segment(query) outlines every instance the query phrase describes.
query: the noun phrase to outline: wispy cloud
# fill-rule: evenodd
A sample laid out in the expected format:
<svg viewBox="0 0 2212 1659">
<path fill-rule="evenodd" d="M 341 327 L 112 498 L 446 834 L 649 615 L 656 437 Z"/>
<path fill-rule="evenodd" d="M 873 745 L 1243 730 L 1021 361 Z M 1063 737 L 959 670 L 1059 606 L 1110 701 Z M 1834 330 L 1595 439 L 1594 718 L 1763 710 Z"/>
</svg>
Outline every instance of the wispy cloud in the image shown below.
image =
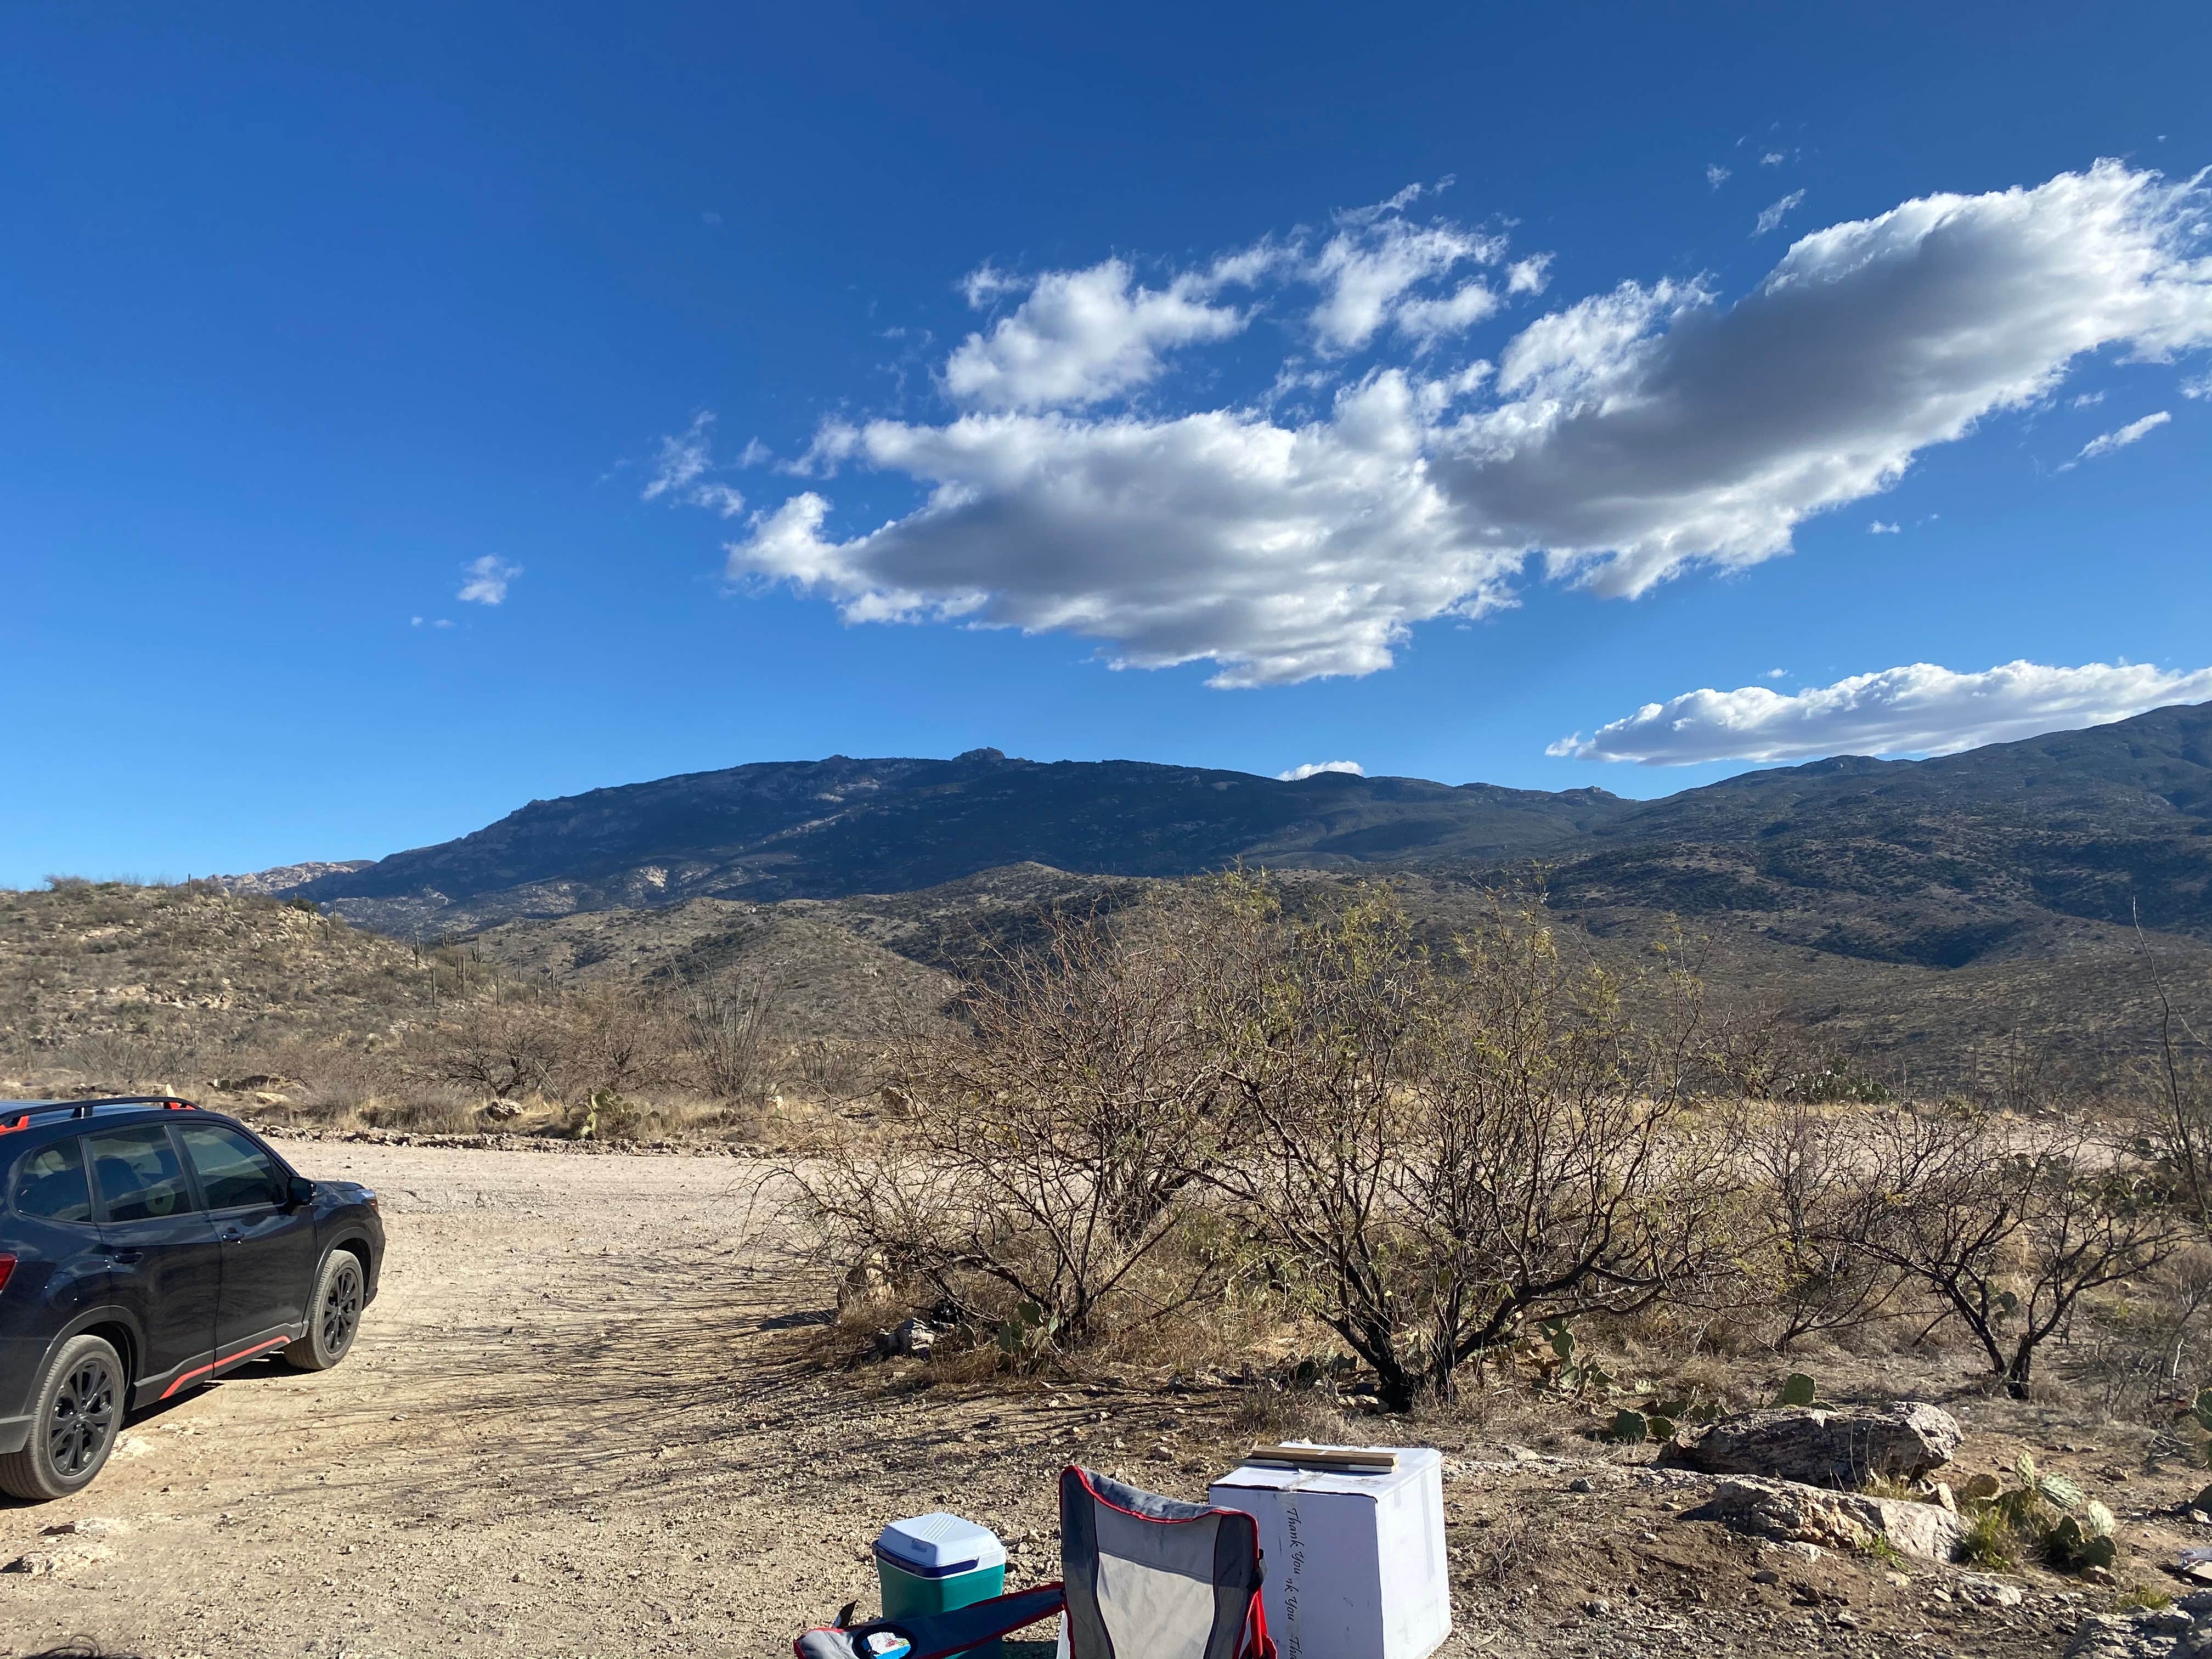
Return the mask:
<svg viewBox="0 0 2212 1659">
<path fill-rule="evenodd" d="M 2118 720 L 2157 707 L 2212 699 L 2212 668 L 2173 672 L 2142 665 L 2046 666 L 2021 660 L 1977 673 L 1958 673 L 1925 662 L 1886 670 L 1785 696 L 1757 685 L 1725 692 L 1705 689 L 1643 707 L 1635 714 L 1603 726 L 1587 740 L 1577 733 L 1549 746 L 1553 757 L 1674 765 L 1731 760 L 1768 763 L 1809 760 L 1840 754 L 1896 755 L 1936 754 Z"/>
<path fill-rule="evenodd" d="M 1344 774 L 1365 776 L 1363 764 L 1352 761 L 1337 760 L 1321 763 L 1307 763 L 1275 775 L 1279 781 L 1301 781 L 1321 774 Z"/>
<path fill-rule="evenodd" d="M 1708 164 L 1705 170 L 1705 175 L 1711 188 L 1716 191 L 1732 175 L 1732 169 L 1717 164 Z"/>
<path fill-rule="evenodd" d="M 465 580 L 455 596 L 462 601 L 495 606 L 505 602 L 512 581 L 524 573 L 521 566 L 506 562 L 495 555 L 484 555 L 464 567 Z"/>
<path fill-rule="evenodd" d="M 1901 524 L 1893 521 L 1886 522 L 1877 519 L 1870 523 L 1869 532 L 1877 535 L 1901 533 Z"/>
<path fill-rule="evenodd" d="M 1801 188 L 1786 195 L 1760 211 L 1757 218 L 1753 237 L 1762 236 L 1778 228 L 1785 217 L 1802 203 L 1806 192 Z"/>
<path fill-rule="evenodd" d="M 2161 410 L 2142 417 L 2113 431 L 2093 438 L 2075 456 L 2057 469 L 2061 471 L 2071 470 L 2083 461 L 2095 459 L 2135 443 L 2156 428 L 2170 422 L 2171 412 Z"/>
<path fill-rule="evenodd" d="M 1785 553 L 1805 518 L 1872 498 L 1893 487 L 1927 448 L 1961 439 L 1996 413 L 2049 404 L 2074 366 L 2106 349 L 2155 362 L 2212 343 L 2212 268 L 2202 257 L 2209 197 L 2202 184 L 2103 161 L 2027 189 L 1928 198 L 1801 235 L 1749 293 L 1726 303 L 1712 278 L 1626 283 L 1562 303 L 1480 349 L 1447 332 L 1465 283 L 1512 292 L 1502 234 L 1411 216 L 1417 195 L 1342 216 L 1316 241 L 1294 234 L 1189 267 L 1201 284 L 1231 265 L 1251 281 L 1237 304 L 1291 325 L 1273 394 L 1227 401 L 1205 392 L 1224 359 L 1246 373 L 1261 330 L 1173 347 L 1193 362 L 1094 399 L 1100 356 L 1078 352 L 1071 401 L 1048 406 L 957 405 L 950 416 L 840 418 L 823 424 L 795 466 L 818 478 L 855 465 L 910 481 L 921 499 L 890 520 L 839 529 L 828 490 L 811 489 L 752 514 L 726 554 L 732 578 L 777 580 L 835 602 L 852 622 L 933 622 L 1067 632 L 1096 640 L 1113 665 L 1152 668 L 1209 659 L 1219 686 L 1268 684 L 1384 669 L 1418 623 L 1510 608 L 1524 582 L 1548 575 L 1607 597 L 1632 597 L 1699 567 L 1740 570 Z M 1109 308 L 1177 291 L 1176 270 L 1137 278 L 1104 284 Z M 1042 279 L 978 276 L 970 285 L 1026 306 Z M 1398 264 L 1344 288 L 1356 260 Z M 1146 373 L 1171 349 L 1147 335 Z M 1194 306 L 1225 308 L 1188 285 Z"/>
<path fill-rule="evenodd" d="M 713 411 L 701 410 L 684 433 L 660 438 L 652 474 L 641 491 L 641 499 L 650 501 L 661 500 L 714 509 L 725 518 L 735 516 L 744 507 L 744 498 L 737 489 L 707 476 L 717 469 L 712 453 L 712 430 L 716 418 Z"/>
</svg>

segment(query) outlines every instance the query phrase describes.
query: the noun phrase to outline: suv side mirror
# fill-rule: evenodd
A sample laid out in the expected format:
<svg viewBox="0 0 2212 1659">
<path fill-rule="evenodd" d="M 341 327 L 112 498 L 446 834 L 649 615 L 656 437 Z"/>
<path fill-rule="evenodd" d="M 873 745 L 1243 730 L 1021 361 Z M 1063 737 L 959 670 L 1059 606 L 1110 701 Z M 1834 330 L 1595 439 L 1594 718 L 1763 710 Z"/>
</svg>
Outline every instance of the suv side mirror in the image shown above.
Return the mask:
<svg viewBox="0 0 2212 1659">
<path fill-rule="evenodd" d="M 290 1205 L 295 1208 L 308 1206 L 313 1202 L 316 1193 L 316 1183 L 309 1179 L 295 1175 L 290 1178 L 289 1194 Z"/>
</svg>

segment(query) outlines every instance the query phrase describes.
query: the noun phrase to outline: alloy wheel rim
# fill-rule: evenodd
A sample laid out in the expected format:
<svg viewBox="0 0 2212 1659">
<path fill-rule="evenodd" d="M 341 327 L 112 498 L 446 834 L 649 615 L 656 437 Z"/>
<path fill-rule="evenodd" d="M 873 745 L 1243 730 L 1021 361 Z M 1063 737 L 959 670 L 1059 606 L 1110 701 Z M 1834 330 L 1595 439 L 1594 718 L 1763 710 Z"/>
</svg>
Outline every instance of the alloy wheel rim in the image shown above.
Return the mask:
<svg viewBox="0 0 2212 1659">
<path fill-rule="evenodd" d="M 323 1346 L 331 1356 L 343 1352 L 350 1344 L 361 1312 L 361 1284 L 358 1267 L 347 1265 L 332 1276 L 320 1310 L 320 1332 Z"/>
<path fill-rule="evenodd" d="M 55 1470 L 63 1479 L 74 1480 L 87 1474 L 102 1455 L 116 1425 L 117 1387 L 113 1371 L 105 1359 L 92 1356 L 72 1366 L 56 1397 L 49 1432 L 49 1456 Z"/>
</svg>

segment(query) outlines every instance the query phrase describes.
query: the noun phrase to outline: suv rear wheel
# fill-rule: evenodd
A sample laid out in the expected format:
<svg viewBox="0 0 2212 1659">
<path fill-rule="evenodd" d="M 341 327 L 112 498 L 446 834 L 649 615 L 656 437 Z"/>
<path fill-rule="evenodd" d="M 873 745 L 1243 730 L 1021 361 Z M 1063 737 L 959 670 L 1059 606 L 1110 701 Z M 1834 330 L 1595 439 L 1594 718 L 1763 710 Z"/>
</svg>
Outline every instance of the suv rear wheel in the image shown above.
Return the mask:
<svg viewBox="0 0 2212 1659">
<path fill-rule="evenodd" d="M 125 1371 L 116 1349 L 105 1340 L 89 1334 L 74 1337 L 61 1345 L 50 1361 L 34 1397 L 34 1414 L 28 1439 L 21 1450 L 0 1456 L 0 1489 L 19 1498 L 40 1501 L 67 1498 L 88 1486 L 103 1466 L 118 1437 L 125 1413 Z"/>
<path fill-rule="evenodd" d="M 364 1278 L 360 1261 L 350 1250 L 334 1249 L 325 1259 L 317 1279 L 315 1293 L 307 1311 L 307 1334 L 283 1350 L 283 1358 L 294 1368 L 307 1370 L 324 1370 L 338 1364 L 350 1349 L 357 1330 L 364 1298 Z"/>
</svg>

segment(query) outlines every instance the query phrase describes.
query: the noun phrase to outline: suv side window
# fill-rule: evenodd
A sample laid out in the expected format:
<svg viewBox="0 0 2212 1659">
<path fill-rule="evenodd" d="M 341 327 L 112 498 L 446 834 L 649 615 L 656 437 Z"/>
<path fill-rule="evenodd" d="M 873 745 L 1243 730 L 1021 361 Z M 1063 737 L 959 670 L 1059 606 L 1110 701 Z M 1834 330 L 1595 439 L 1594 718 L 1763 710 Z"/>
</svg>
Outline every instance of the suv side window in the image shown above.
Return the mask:
<svg viewBox="0 0 2212 1659">
<path fill-rule="evenodd" d="M 190 1124 L 178 1126 L 209 1210 L 218 1211 L 254 1206 L 282 1206 L 288 1200 L 289 1184 L 271 1159 L 260 1149 L 235 1131 L 216 1124 Z"/>
<path fill-rule="evenodd" d="M 18 1166 L 14 1206 L 20 1215 L 58 1222 L 89 1223 L 93 1218 L 92 1199 L 79 1140 L 71 1137 L 26 1154 Z"/>
<path fill-rule="evenodd" d="M 149 1124 L 94 1132 L 84 1137 L 107 1222 L 120 1222 L 164 1218 L 192 1212 L 197 1206 L 165 1124 Z"/>
</svg>

